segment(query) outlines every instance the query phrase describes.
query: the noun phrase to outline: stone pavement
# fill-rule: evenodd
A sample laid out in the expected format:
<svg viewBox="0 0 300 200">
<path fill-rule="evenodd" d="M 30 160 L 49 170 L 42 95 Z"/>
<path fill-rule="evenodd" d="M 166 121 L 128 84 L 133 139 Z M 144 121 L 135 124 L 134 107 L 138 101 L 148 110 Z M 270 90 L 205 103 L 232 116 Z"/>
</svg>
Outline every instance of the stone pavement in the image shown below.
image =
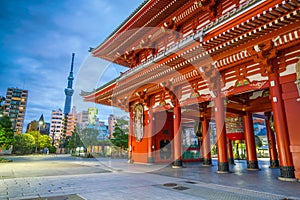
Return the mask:
<svg viewBox="0 0 300 200">
<path fill-rule="evenodd" d="M 284 182 L 276 180 L 280 169 L 269 169 L 266 161 L 259 161 L 261 171 L 251 171 L 245 170 L 245 161 L 236 161 L 236 165 L 231 167 L 232 173 L 226 174 L 216 174 L 216 160 L 213 167 L 202 167 L 200 163 L 187 163 L 183 169 L 173 169 L 169 166 L 165 165 L 128 164 L 125 159 L 114 159 L 102 158 L 97 160 L 91 159 L 74 158 L 67 156 L 34 156 L 24 156 L 22 157 L 13 157 L 14 163 L 0 163 L 0 199 L 47 199 L 51 200 L 72 199 L 76 200 L 85 199 L 95 200 L 96 199 L 211 199 L 300 199 L 300 182 Z"/>
</svg>

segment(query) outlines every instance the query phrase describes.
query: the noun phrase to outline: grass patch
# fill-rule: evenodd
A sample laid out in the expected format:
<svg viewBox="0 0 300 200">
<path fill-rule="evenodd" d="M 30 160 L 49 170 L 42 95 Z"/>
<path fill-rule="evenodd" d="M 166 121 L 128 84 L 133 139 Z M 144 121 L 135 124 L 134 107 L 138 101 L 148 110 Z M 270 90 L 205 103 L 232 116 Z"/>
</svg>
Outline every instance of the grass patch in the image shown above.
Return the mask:
<svg viewBox="0 0 300 200">
<path fill-rule="evenodd" d="M 12 162 L 12 160 L 6 159 L 4 158 L 0 158 L 0 163 L 3 163 Z"/>
</svg>

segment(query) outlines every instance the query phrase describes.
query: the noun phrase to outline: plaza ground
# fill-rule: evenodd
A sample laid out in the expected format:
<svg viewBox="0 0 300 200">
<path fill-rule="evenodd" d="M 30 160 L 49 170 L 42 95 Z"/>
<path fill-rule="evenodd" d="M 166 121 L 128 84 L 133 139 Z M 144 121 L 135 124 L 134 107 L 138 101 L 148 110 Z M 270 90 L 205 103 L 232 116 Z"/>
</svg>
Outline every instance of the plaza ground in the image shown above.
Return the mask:
<svg viewBox="0 0 300 200">
<path fill-rule="evenodd" d="M 300 199 L 300 182 L 284 182 L 277 179 L 280 174 L 280 169 L 270 169 L 268 160 L 259 160 L 259 164 L 260 170 L 251 171 L 246 169 L 246 160 L 236 160 L 234 165 L 229 166 L 231 173 L 227 174 L 217 174 L 217 161 L 213 160 L 213 167 L 203 167 L 201 163 L 185 163 L 183 168 L 179 169 L 174 169 L 169 165 L 160 165 L 130 164 L 124 159 L 116 159 L 104 158 L 96 159 L 78 158 L 67 155 L 41 155 L 39 156 L 19 156 L 9 157 L 13 162 L 0 164 L 0 199 L 50 199 L 54 200 L 67 199 L 89 199 L 93 200 L 98 199 L 231 199 Z"/>
</svg>

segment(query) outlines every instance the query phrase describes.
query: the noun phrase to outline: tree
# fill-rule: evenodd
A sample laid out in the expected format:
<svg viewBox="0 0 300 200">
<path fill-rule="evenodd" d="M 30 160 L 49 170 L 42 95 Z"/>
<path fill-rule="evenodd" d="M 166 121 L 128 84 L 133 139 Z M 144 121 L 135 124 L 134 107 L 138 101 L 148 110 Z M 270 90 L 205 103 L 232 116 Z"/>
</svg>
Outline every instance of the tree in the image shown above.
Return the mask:
<svg viewBox="0 0 300 200">
<path fill-rule="evenodd" d="M 87 129 L 82 129 L 84 130 L 77 132 L 80 134 L 78 134 L 81 141 L 82 141 L 83 145 L 87 147 L 90 146 L 98 145 L 99 143 L 97 137 L 99 133 L 100 132 L 96 129 L 92 128 L 85 128 Z"/>
<path fill-rule="evenodd" d="M 7 129 L 4 128 L 0 126 L 0 148 L 4 149 L 2 150 L 6 150 L 8 149 L 15 143 L 14 134 L 13 130 Z"/>
<path fill-rule="evenodd" d="M 35 152 L 36 154 L 41 147 L 41 141 L 43 140 L 42 137 L 41 133 L 38 131 L 31 131 L 26 134 L 28 134 L 33 136 L 35 145 Z"/>
<path fill-rule="evenodd" d="M 15 154 L 16 153 L 25 154 L 32 153 L 35 145 L 35 140 L 33 136 L 29 134 L 19 134 L 15 136 L 16 141 L 14 147 Z"/>
<path fill-rule="evenodd" d="M 127 121 L 123 120 L 117 120 L 114 131 L 113 136 L 110 140 L 117 148 L 115 148 L 117 151 L 117 155 L 119 156 L 123 156 L 123 150 L 127 150 L 128 146 L 128 128 L 125 128 L 128 126 L 124 126 L 127 124 L 122 124 Z M 128 125 L 128 122 L 127 123 Z M 122 127 L 124 128 L 121 128 Z"/>
<path fill-rule="evenodd" d="M 1 116 L 0 119 L 0 148 L 5 149 L 5 150 L 10 148 L 14 143 L 15 142 L 14 133 L 12 128 L 12 124 L 8 116 Z"/>
<path fill-rule="evenodd" d="M 54 146 L 50 146 L 49 149 L 49 153 L 56 153 L 57 148 Z"/>
<path fill-rule="evenodd" d="M 51 145 L 51 138 L 47 135 L 41 135 L 41 137 L 39 137 L 39 142 L 38 140 L 39 144 L 39 147 L 42 149 L 46 147 L 49 148 Z"/>
<path fill-rule="evenodd" d="M 78 147 L 84 146 L 80 138 L 80 133 L 81 135 L 80 130 L 81 132 L 79 125 L 77 124 L 73 132 L 71 138 L 70 136 L 69 142 L 67 147 L 74 150 L 77 146 Z"/>
<path fill-rule="evenodd" d="M 1 96 L 0 96 L 0 115 L 4 112 L 5 108 L 4 109 L 5 97 Z"/>
<path fill-rule="evenodd" d="M 12 123 L 9 117 L 7 116 L 0 116 L 0 126 L 6 129 L 12 129 Z"/>
<path fill-rule="evenodd" d="M 255 135 L 255 143 L 257 148 L 262 147 L 262 142 L 259 136 Z"/>
<path fill-rule="evenodd" d="M 127 149 L 128 147 L 128 128 L 122 129 L 121 130 L 120 126 L 125 125 L 127 125 L 123 123 L 128 123 L 128 122 L 124 120 L 120 120 L 118 119 L 116 124 L 115 127 L 114 131 L 113 136 L 110 140 L 114 145 L 121 148 L 122 149 Z"/>
<path fill-rule="evenodd" d="M 49 148 L 51 145 L 51 140 L 50 136 L 46 135 L 40 135 L 42 134 L 38 131 L 31 131 L 26 134 L 28 134 L 32 136 L 33 136 L 35 145 L 35 153 L 39 152 L 37 151 L 46 147 Z"/>
<path fill-rule="evenodd" d="M 128 121 L 124 119 L 120 118 L 116 120 L 116 121 L 118 125 L 118 126 L 122 128 L 124 132 L 128 131 L 128 127 L 127 129 L 128 125 Z"/>
</svg>

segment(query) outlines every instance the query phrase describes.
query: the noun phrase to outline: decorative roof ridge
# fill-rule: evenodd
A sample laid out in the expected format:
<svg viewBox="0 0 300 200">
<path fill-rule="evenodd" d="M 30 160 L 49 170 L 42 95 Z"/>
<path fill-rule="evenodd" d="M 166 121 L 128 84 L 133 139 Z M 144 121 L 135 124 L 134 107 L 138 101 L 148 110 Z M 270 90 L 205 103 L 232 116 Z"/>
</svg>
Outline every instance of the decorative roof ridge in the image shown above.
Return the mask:
<svg viewBox="0 0 300 200">
<path fill-rule="evenodd" d="M 128 17 L 118 26 L 117 27 L 109 36 L 107 36 L 105 40 L 96 47 L 94 48 L 90 48 L 90 52 L 96 49 L 97 49 L 107 42 L 116 32 L 117 34 L 117 31 L 121 29 L 131 18 L 137 14 L 139 10 L 144 7 L 147 3 L 151 1 L 152 0 L 144 0 Z"/>
<path fill-rule="evenodd" d="M 265 0 L 249 0 L 239 6 L 239 8 L 236 8 L 231 11 L 228 12 L 218 18 L 214 21 L 211 22 L 203 27 L 199 28 L 196 32 L 190 35 L 188 35 L 159 53 L 141 63 L 133 68 L 130 69 L 125 72 L 120 76 L 120 80 L 122 80 L 130 76 L 135 74 L 143 69 L 147 66 L 151 64 L 156 57 L 164 57 L 165 54 L 182 43 L 186 40 L 189 39 L 193 40 L 199 37 L 205 37 L 203 36 L 217 27 L 217 26 L 221 25 L 231 18 L 250 8 L 264 1 Z"/>
</svg>

